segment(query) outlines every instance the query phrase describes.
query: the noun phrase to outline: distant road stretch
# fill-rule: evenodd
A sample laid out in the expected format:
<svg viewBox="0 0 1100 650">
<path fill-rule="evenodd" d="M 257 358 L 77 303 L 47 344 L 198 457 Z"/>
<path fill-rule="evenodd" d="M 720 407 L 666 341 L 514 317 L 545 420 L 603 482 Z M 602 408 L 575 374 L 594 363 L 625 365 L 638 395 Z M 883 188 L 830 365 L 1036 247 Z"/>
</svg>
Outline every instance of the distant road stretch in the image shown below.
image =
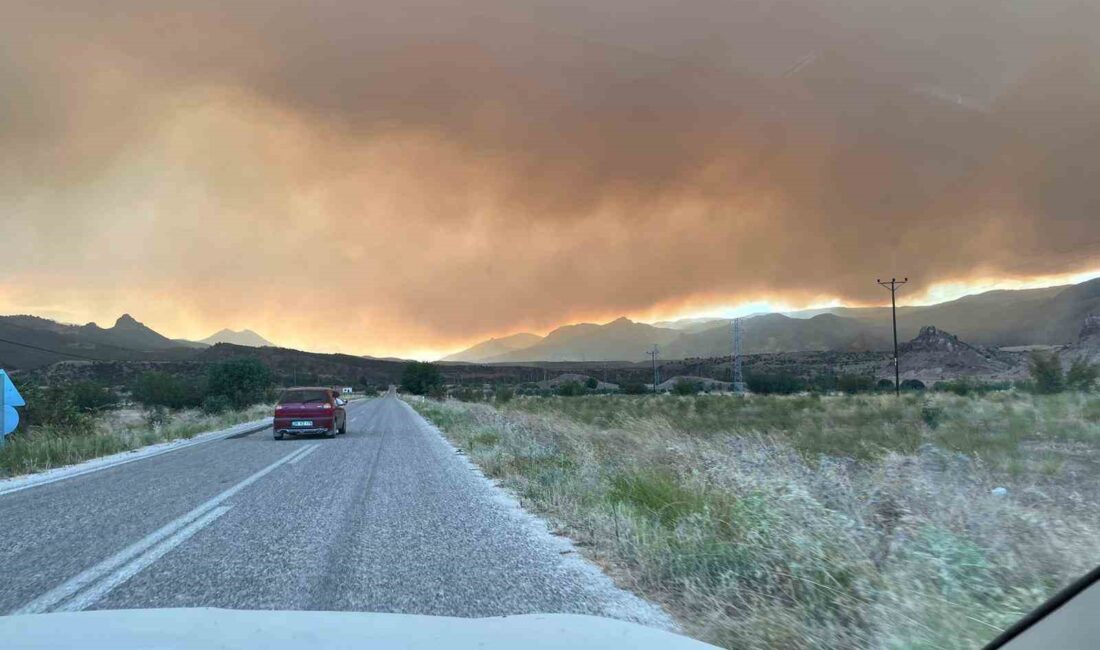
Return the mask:
<svg viewBox="0 0 1100 650">
<path fill-rule="evenodd" d="M 392 394 L 348 405 L 348 434 L 334 439 L 273 440 L 270 428 L 241 438 L 217 441 L 0 496 L 0 614 L 96 609 L 206 606 L 245 609 L 344 610 L 480 617 L 524 613 L 566 612 L 608 616 L 663 627 L 671 626 L 663 612 L 620 589 L 477 474 L 418 414 Z"/>
</svg>

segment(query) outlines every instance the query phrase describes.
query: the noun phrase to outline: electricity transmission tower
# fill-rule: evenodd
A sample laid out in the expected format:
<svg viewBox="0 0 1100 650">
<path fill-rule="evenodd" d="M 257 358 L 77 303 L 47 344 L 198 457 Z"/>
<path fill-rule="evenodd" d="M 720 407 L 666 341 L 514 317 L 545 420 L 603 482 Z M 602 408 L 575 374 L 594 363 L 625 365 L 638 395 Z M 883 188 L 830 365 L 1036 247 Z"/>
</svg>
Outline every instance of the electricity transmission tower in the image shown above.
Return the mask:
<svg viewBox="0 0 1100 650">
<path fill-rule="evenodd" d="M 907 277 L 901 281 L 897 281 L 896 278 L 892 278 L 887 282 L 876 278 L 876 282 L 890 291 L 891 295 L 892 316 L 893 328 L 894 356 L 895 382 L 895 392 L 896 396 L 900 396 L 900 379 L 896 313 L 896 299 L 895 294 L 899 287 L 908 281 Z"/>
<path fill-rule="evenodd" d="M 651 357 L 653 373 L 653 393 L 657 392 L 658 388 L 657 388 L 659 381 L 658 371 L 656 362 L 659 352 L 658 345 L 654 344 L 651 350 L 647 351 L 646 354 Z"/>
<path fill-rule="evenodd" d="M 745 389 L 742 372 L 742 338 L 743 334 L 741 318 L 734 318 L 732 325 L 732 356 L 731 381 L 734 392 L 739 393 L 743 393 Z"/>
</svg>

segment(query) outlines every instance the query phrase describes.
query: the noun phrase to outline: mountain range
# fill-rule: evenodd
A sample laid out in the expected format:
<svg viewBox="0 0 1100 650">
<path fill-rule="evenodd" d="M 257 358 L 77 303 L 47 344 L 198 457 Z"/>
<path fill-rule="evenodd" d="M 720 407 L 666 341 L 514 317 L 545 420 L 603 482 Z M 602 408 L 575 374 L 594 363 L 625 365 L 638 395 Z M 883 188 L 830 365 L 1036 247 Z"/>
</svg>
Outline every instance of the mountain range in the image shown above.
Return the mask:
<svg viewBox="0 0 1100 650">
<path fill-rule="evenodd" d="M 933 325 L 980 346 L 997 347 L 1044 344 L 1057 345 L 1073 343 L 1087 314 L 1100 311 L 1100 278 L 1078 284 L 1036 289 L 991 291 L 929 306 L 910 306 L 898 308 L 898 338 L 903 341 L 915 337 L 924 325 Z M 481 363 L 509 363 L 539 361 L 623 361 L 644 360 L 647 351 L 658 344 L 661 359 L 703 358 L 730 355 L 732 334 L 729 319 L 698 318 L 647 324 L 620 318 L 605 324 L 583 323 L 559 327 L 543 337 L 526 333 L 485 341 L 441 360 Z M 756 315 L 744 318 L 743 352 L 749 354 L 773 352 L 889 350 L 892 345 L 891 314 L 889 307 L 843 308 Z"/>
<path fill-rule="evenodd" d="M 0 316 L 0 368 L 33 368 L 68 360 L 101 361 L 176 361 L 188 358 L 195 352 L 219 343 L 256 347 L 274 345 L 248 329 L 238 332 L 223 330 L 200 342 L 165 337 L 128 314 L 124 314 L 110 327 L 105 328 L 93 323 L 82 325 L 65 324 L 31 315 Z"/>
<path fill-rule="evenodd" d="M 645 361 L 653 345 L 659 346 L 661 360 L 722 357 L 731 354 L 731 321 L 722 319 L 688 319 L 648 324 L 621 318 L 604 324 L 584 323 L 562 326 L 543 336 L 527 333 L 490 339 L 440 360 L 445 362 L 509 364 L 552 361 L 566 362 Z M 899 307 L 898 312 L 898 336 L 903 342 L 913 338 L 924 325 L 932 325 L 974 345 L 990 348 L 1031 345 L 1062 345 L 1074 343 L 1087 315 L 1100 312 L 1100 278 L 1078 284 L 1040 289 L 993 291 L 930 306 Z M 18 369 L 36 368 L 67 360 L 114 361 L 182 361 L 211 347 L 224 344 L 273 349 L 274 345 L 251 330 L 223 330 L 199 342 L 167 338 L 125 313 L 109 328 L 95 324 L 71 325 L 29 315 L 0 316 L 0 368 Z M 754 315 L 744 319 L 743 353 L 888 351 L 892 346 L 890 308 L 872 307 Z"/>
</svg>

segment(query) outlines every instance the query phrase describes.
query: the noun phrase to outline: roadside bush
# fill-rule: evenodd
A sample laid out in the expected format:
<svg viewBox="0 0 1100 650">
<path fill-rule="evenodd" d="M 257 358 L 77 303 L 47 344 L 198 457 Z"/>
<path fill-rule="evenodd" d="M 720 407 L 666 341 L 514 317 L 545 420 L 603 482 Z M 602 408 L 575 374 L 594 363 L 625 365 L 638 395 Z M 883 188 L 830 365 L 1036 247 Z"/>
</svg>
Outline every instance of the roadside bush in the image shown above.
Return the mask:
<svg viewBox="0 0 1100 650">
<path fill-rule="evenodd" d="M 583 395 L 585 391 L 584 387 L 578 381 L 567 381 L 562 383 L 557 387 L 556 391 L 557 395 L 570 397 Z"/>
<path fill-rule="evenodd" d="M 847 394 L 853 394 L 871 391 L 874 387 L 874 381 L 872 377 L 864 375 L 847 374 L 838 376 L 837 383 L 837 389 Z"/>
<path fill-rule="evenodd" d="M 1082 359 L 1074 360 L 1065 376 L 1065 384 L 1068 389 L 1086 392 L 1092 390 L 1100 374 L 1100 368 L 1094 365 L 1090 365 Z"/>
<path fill-rule="evenodd" d="M 79 435 L 91 433 L 94 429 L 95 419 L 90 415 L 83 412 L 75 405 L 71 393 L 60 387 L 21 386 L 20 389 L 26 403 L 25 407 L 21 409 L 19 430 L 26 431 L 32 426 L 51 427 L 64 434 Z"/>
<path fill-rule="evenodd" d="M 483 401 L 484 397 L 483 390 L 467 387 L 458 387 L 450 390 L 450 396 L 451 398 L 466 402 L 478 402 Z"/>
<path fill-rule="evenodd" d="M 403 370 L 400 385 L 402 391 L 418 395 L 425 395 L 431 393 L 437 388 L 443 388 L 443 378 L 437 367 L 432 363 L 412 361 L 408 363 Z"/>
<path fill-rule="evenodd" d="M 754 373 L 747 374 L 746 381 L 748 389 L 754 393 L 763 394 L 790 394 L 800 392 L 806 389 L 806 382 L 800 378 L 788 373 Z"/>
<path fill-rule="evenodd" d="M 679 381 L 674 385 L 673 392 L 674 394 L 683 396 L 696 394 L 702 391 L 702 385 L 700 382 L 688 381 Z"/>
<path fill-rule="evenodd" d="M 641 395 L 649 392 L 645 384 L 641 382 L 629 382 L 621 386 L 621 393 L 628 395 Z"/>
<path fill-rule="evenodd" d="M 875 387 L 880 391 L 889 391 L 894 389 L 894 381 L 887 379 L 879 379 Z"/>
<path fill-rule="evenodd" d="M 599 381 L 594 377 L 588 377 L 585 382 L 585 387 L 590 390 L 594 390 L 598 387 Z"/>
<path fill-rule="evenodd" d="M 498 387 L 495 392 L 494 399 L 497 403 L 506 403 L 512 400 L 516 392 L 511 387 Z"/>
<path fill-rule="evenodd" d="M 902 390 L 921 391 L 926 389 L 926 385 L 922 381 L 915 379 L 902 380 L 900 386 Z"/>
<path fill-rule="evenodd" d="M 223 413 L 231 408 L 232 405 L 228 397 L 221 395 L 208 395 L 202 402 L 201 408 L 204 413 L 210 415 L 215 415 Z"/>
<path fill-rule="evenodd" d="M 1051 394 L 1060 392 L 1066 387 L 1062 370 L 1060 356 L 1056 353 L 1046 353 L 1039 351 L 1033 351 L 1030 356 L 1029 370 L 1036 392 L 1043 394 Z"/>
<path fill-rule="evenodd" d="M 203 391 L 197 382 L 161 371 L 150 371 L 138 376 L 131 389 L 133 400 L 147 407 L 154 407 L 158 406 L 174 409 L 200 406 L 202 399 Z"/>
<path fill-rule="evenodd" d="M 241 409 L 264 400 L 267 390 L 272 385 L 272 375 L 270 370 L 258 360 L 249 358 L 229 360 L 213 364 L 208 370 L 207 387 L 207 395 L 224 397 L 236 408 Z"/>
<path fill-rule="evenodd" d="M 84 381 L 69 386 L 67 390 L 76 409 L 82 412 L 95 412 L 114 407 L 118 405 L 119 399 L 112 389 L 92 381 Z"/>
<path fill-rule="evenodd" d="M 158 405 L 147 410 L 142 416 L 147 427 L 154 430 L 158 430 L 167 424 L 171 421 L 171 416 L 166 408 Z"/>
</svg>

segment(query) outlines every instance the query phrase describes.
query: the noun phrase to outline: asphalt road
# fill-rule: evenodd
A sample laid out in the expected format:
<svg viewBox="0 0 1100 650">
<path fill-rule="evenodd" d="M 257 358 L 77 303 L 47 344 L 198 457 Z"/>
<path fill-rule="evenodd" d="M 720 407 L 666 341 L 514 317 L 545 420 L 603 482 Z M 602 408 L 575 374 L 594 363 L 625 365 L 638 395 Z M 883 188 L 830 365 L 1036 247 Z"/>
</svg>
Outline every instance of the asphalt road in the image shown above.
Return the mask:
<svg viewBox="0 0 1100 650">
<path fill-rule="evenodd" d="M 560 612 L 607 616 L 668 628 L 671 624 L 662 611 L 622 590 L 487 482 L 406 403 L 391 396 L 350 404 L 348 434 L 334 438 L 273 440 L 270 429 L 240 438 L 216 441 L 77 477 L 0 496 L 0 614 L 91 609 L 206 606 L 245 609 L 343 610 L 479 617 L 510 614 Z"/>
</svg>

